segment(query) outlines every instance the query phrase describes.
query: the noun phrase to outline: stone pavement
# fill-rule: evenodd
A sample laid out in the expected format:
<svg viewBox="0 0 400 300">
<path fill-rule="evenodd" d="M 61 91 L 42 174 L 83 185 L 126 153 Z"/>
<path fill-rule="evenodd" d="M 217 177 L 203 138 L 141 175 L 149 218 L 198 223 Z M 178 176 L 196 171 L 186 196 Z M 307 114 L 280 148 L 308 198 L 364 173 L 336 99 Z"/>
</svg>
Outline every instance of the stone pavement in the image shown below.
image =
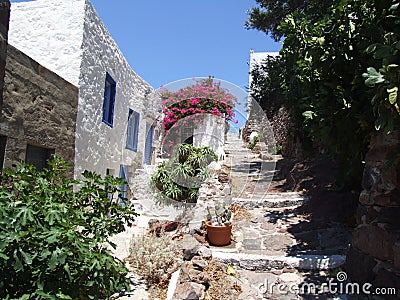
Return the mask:
<svg viewBox="0 0 400 300">
<path fill-rule="evenodd" d="M 243 214 L 238 213 L 234 220 L 232 245 L 225 247 L 211 247 L 215 259 L 224 263 L 235 266 L 242 282 L 243 292 L 239 299 L 304 299 L 289 292 L 286 296 L 278 292 L 276 284 L 281 284 L 288 292 L 289 287 L 299 287 L 302 283 L 309 282 L 316 284 L 328 281 L 330 273 L 344 264 L 346 252 L 350 243 L 351 235 L 350 229 L 340 224 L 328 224 L 323 228 L 318 228 L 302 230 L 309 221 L 309 217 L 302 214 L 299 208 L 308 198 L 300 193 L 291 192 L 279 193 L 269 193 L 268 189 L 272 180 L 277 156 L 270 155 L 265 153 L 252 153 L 236 135 L 229 135 L 225 146 L 227 155 L 226 163 L 231 169 L 230 175 L 232 187 L 232 202 L 246 208 Z M 333 297 L 321 295 L 319 299 L 346 299 L 344 295 Z"/>
<path fill-rule="evenodd" d="M 232 244 L 225 247 L 211 247 L 213 258 L 235 268 L 236 277 L 232 277 L 243 289 L 239 299 L 315 299 L 315 297 L 297 296 L 296 289 L 306 283 L 318 284 L 327 282 L 335 269 L 339 268 L 345 261 L 345 255 L 351 238 L 350 229 L 340 224 L 329 224 L 316 228 L 309 228 L 310 217 L 303 215 L 299 207 L 309 199 L 303 194 L 294 192 L 276 193 L 267 192 L 274 174 L 275 163 L 278 157 L 264 153 L 252 153 L 236 135 L 228 134 L 226 145 L 226 158 L 223 165 L 228 166 L 230 182 L 224 185 L 213 179 L 206 182 L 202 188 L 202 201 L 217 197 L 234 203 L 244 208 L 237 213 L 234 220 Z M 115 237 L 113 241 L 118 244 L 116 255 L 121 258 L 125 258 L 128 252 L 130 239 L 133 234 L 139 234 L 144 232 L 150 218 L 169 219 L 174 216 L 178 216 L 178 212 L 172 213 L 167 208 L 161 209 L 154 205 L 154 195 L 146 188 L 153 168 L 138 173 L 132 185 L 140 192 L 137 198 L 138 209 L 141 214 L 138 218 L 136 226 Z M 149 299 L 144 288 L 138 288 L 135 296 L 125 299 Z M 321 294 L 318 299 L 347 299 L 344 295 L 332 296 Z M 277 288 L 285 290 L 280 293 Z"/>
</svg>

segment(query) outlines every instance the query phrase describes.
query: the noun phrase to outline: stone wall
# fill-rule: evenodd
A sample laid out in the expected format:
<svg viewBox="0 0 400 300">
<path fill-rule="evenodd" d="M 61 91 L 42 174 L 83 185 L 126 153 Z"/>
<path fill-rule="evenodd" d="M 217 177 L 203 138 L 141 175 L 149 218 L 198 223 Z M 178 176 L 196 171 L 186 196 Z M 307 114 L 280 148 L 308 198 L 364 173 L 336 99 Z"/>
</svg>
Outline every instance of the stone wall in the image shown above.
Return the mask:
<svg viewBox="0 0 400 300">
<path fill-rule="evenodd" d="M 67 160 L 70 164 L 74 164 L 75 148 L 75 128 L 78 100 L 78 89 L 74 86 L 57 75 L 45 68 L 29 57 L 9 44 L 7 54 L 3 110 L 0 116 L 0 135 L 7 136 L 4 166 L 9 167 L 21 160 L 25 160 L 27 144 L 46 148 L 55 149 L 55 154 Z"/>
<path fill-rule="evenodd" d="M 366 163 L 362 182 L 363 190 L 360 195 L 357 216 L 358 225 L 353 234 L 352 246 L 347 258 L 347 270 L 353 281 L 368 282 L 377 287 L 391 287 L 400 288 L 400 189 L 400 132 L 396 132 L 389 135 L 381 133 L 372 138 L 370 148 L 366 156 Z M 392 299 L 388 295 L 386 299 Z"/>
<path fill-rule="evenodd" d="M 7 42 L 9 22 L 10 4 L 9 0 L 0 0 L 0 111 L 1 111 L 3 100 L 3 92 L 2 94 L 4 83 L 5 68 L 6 62 Z"/>
</svg>

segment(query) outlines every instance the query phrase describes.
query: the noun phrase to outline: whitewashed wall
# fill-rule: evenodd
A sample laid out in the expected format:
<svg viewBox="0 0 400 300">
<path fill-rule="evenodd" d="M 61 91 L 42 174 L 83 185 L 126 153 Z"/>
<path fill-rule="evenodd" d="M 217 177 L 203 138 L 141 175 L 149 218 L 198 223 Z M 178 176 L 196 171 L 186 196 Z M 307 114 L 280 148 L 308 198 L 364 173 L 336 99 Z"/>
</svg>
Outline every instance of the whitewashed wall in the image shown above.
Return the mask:
<svg viewBox="0 0 400 300">
<path fill-rule="evenodd" d="M 82 125 L 77 128 L 77 138 L 76 165 L 78 169 L 92 169 L 103 174 L 107 168 L 115 170 L 117 176 L 120 164 L 128 165 L 135 169 L 140 167 L 143 162 L 143 157 L 146 134 L 146 122 L 155 117 L 157 109 L 156 104 L 161 103 L 148 99 L 155 95 L 152 87 L 148 84 L 133 71 L 90 3 L 86 2 L 83 37 L 83 58 L 81 66 L 81 76 L 79 82 L 81 98 L 81 108 L 78 112 L 77 123 Z M 114 113 L 114 123 L 112 128 L 102 122 L 102 111 L 105 77 L 107 71 L 117 83 Z M 126 135 L 129 107 L 140 114 L 140 118 L 138 152 L 134 152 L 125 148 L 126 142 Z"/>
<path fill-rule="evenodd" d="M 214 115 L 210 114 L 202 114 L 202 120 L 194 130 L 193 139 L 193 146 L 198 147 L 208 146 L 218 155 L 219 159 L 223 159 L 225 155 L 223 150 L 225 141 L 224 139 L 225 131 L 225 119 L 222 117 L 218 117 Z"/>
<path fill-rule="evenodd" d="M 76 86 L 78 86 L 80 71 L 80 64 L 82 56 L 82 47 L 84 15 L 85 0 L 36 0 L 36 1 L 12 3 L 11 8 L 9 35 L 9 43 L 35 60 L 40 64 L 54 72 Z"/>
<path fill-rule="evenodd" d="M 36 60 L 40 63 L 79 87 L 79 100 L 76 131 L 75 172 L 76 176 L 86 169 L 104 174 L 108 168 L 114 170 L 114 174 L 118 176 L 120 164 L 129 165 L 132 172 L 142 165 L 145 140 L 146 120 L 149 124 L 154 121 L 160 103 L 153 88 L 133 71 L 89 1 L 81 0 L 37 0 L 32 2 L 17 3 L 12 5 L 10 36 L 10 43 Z M 102 122 L 102 112 L 106 71 L 110 74 L 117 83 L 113 128 Z M 140 113 L 140 121 L 138 151 L 134 152 L 125 148 L 126 142 L 126 133 L 129 109 L 130 108 Z"/>
</svg>

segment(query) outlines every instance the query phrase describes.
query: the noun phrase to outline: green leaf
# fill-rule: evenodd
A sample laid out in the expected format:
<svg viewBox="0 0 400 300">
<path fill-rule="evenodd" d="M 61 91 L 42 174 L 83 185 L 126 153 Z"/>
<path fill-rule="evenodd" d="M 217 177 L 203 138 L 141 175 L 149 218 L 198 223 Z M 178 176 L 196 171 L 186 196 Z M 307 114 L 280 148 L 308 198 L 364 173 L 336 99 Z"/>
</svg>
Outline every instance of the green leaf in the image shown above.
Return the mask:
<svg viewBox="0 0 400 300">
<path fill-rule="evenodd" d="M 378 44 L 374 43 L 376 44 L 372 44 L 366 48 L 365 52 L 368 53 L 373 53 L 375 51 Z"/>
<path fill-rule="evenodd" d="M 52 234 L 54 235 L 49 236 L 46 240 L 47 243 L 51 244 L 56 242 L 58 238 L 58 235 L 56 234 Z"/>
<path fill-rule="evenodd" d="M 304 111 L 302 114 L 305 118 L 307 120 L 311 119 L 312 120 L 315 115 L 316 114 L 312 111 Z"/>
<path fill-rule="evenodd" d="M 397 101 L 398 93 L 398 87 L 392 87 L 394 88 L 387 89 L 387 91 L 389 94 L 389 100 L 390 104 L 394 105 Z"/>
<path fill-rule="evenodd" d="M 372 67 L 368 67 L 370 68 L 367 68 L 367 73 L 363 73 L 362 77 L 366 78 L 365 83 L 368 87 L 372 87 L 379 83 L 384 82 L 385 80 L 383 75 L 377 71 L 376 70 L 376 69 Z"/>
<path fill-rule="evenodd" d="M 60 292 L 56 294 L 58 300 L 59 299 L 64 299 L 71 300 L 74 298 L 69 297 L 71 296 L 66 295 L 61 292 Z"/>
<path fill-rule="evenodd" d="M 21 249 L 20 248 L 20 252 L 22 256 L 23 257 L 26 264 L 31 265 L 32 263 L 32 256 L 29 254 L 25 252 Z"/>
<path fill-rule="evenodd" d="M 15 271 L 20 272 L 18 271 L 23 271 L 24 269 L 21 259 L 18 256 L 16 250 L 14 252 L 14 264 L 13 264 Z"/>
<path fill-rule="evenodd" d="M 58 264 L 58 254 L 55 250 L 52 254 L 50 259 L 48 263 L 48 267 L 49 267 L 51 271 L 55 270 Z"/>
<path fill-rule="evenodd" d="M 391 55 L 392 51 L 392 47 L 388 45 L 377 45 L 377 47 L 373 55 L 375 59 L 380 59 L 385 58 Z"/>
<path fill-rule="evenodd" d="M 397 4 L 393 4 L 389 9 L 390 11 L 397 10 L 399 6 L 400 3 L 395 3 Z"/>
</svg>

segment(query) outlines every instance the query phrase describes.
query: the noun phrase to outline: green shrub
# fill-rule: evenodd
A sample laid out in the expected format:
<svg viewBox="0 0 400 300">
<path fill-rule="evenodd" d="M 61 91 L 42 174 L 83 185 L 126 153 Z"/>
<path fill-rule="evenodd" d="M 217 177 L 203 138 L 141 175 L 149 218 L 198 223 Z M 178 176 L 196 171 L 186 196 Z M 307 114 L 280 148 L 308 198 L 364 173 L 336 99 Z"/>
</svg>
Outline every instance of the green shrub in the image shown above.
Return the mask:
<svg viewBox="0 0 400 300">
<path fill-rule="evenodd" d="M 204 180 L 210 176 L 208 166 L 213 161 L 218 159 L 216 154 L 208 147 L 203 147 L 197 148 L 190 144 L 181 144 L 176 147 L 176 150 L 169 160 L 160 164 L 157 169 L 151 180 L 153 185 L 166 196 L 171 199 L 179 202 L 194 203 L 197 201 L 199 187 Z"/>
<path fill-rule="evenodd" d="M 0 178 L 0 269 L 1 273 L 0 284 L 0 298 L 39 299 L 106 299 L 113 293 L 129 286 L 126 277 L 127 270 L 123 263 L 112 257 L 107 245 L 108 237 L 124 230 L 124 223 L 132 224 L 133 218 L 137 215 L 130 204 L 123 198 L 114 196 L 118 191 L 118 186 L 123 185 L 123 180 L 107 176 L 103 180 L 100 175 L 87 171 L 83 173 L 84 180 L 72 180 L 68 178 L 69 165 L 59 158 L 55 157 L 49 163 L 50 168 L 39 171 L 32 166 L 23 163 L 14 170 L 4 170 Z"/>
</svg>

